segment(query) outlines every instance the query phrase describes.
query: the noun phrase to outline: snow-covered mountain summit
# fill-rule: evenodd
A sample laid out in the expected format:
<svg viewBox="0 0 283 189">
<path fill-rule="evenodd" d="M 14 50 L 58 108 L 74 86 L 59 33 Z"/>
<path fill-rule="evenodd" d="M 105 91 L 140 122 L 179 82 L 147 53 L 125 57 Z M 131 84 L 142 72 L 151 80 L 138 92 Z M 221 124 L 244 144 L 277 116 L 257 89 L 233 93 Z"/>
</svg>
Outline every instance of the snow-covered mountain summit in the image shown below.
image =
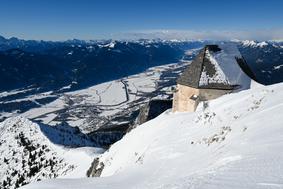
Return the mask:
<svg viewBox="0 0 283 189">
<path fill-rule="evenodd" d="M 268 43 L 266 41 L 258 42 L 251 40 L 244 40 L 243 42 L 242 40 L 242 45 L 245 46 L 256 47 L 260 47 L 261 48 L 268 45 Z"/>
<path fill-rule="evenodd" d="M 99 159 L 93 173 L 100 170 L 100 176 L 105 178 L 72 179 L 61 179 L 45 181 L 25 186 L 24 189 L 66 188 L 70 189 L 81 188 L 166 188 L 281 188 L 283 184 L 282 180 L 283 176 L 282 150 L 283 144 L 283 129 L 282 125 L 283 101 L 282 97 L 283 83 L 270 86 L 259 86 L 252 89 L 224 96 L 204 104 L 193 113 L 172 113 L 168 111 L 156 118 L 134 129 L 121 140 L 113 145 L 108 152 L 104 153 Z"/>
</svg>

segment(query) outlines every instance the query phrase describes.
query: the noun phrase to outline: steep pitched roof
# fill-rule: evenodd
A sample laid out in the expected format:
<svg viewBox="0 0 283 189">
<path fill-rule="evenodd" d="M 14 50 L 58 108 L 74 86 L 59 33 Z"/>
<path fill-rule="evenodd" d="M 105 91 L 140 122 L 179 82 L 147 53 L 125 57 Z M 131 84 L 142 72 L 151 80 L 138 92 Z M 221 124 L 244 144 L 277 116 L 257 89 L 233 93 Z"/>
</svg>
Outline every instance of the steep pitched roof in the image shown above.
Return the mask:
<svg viewBox="0 0 283 189">
<path fill-rule="evenodd" d="M 250 79 L 241 69 L 237 62 L 242 57 L 236 46 L 231 44 L 223 44 L 219 45 L 208 45 L 204 47 L 197 56 L 188 67 L 180 76 L 177 81 L 178 84 L 189 86 L 195 88 L 200 88 L 223 89 L 230 90 L 236 87 L 249 88 L 250 84 Z"/>
<path fill-rule="evenodd" d="M 196 57 L 191 63 L 184 71 L 180 76 L 177 81 L 177 83 L 182 85 L 189 86 L 196 88 L 200 87 L 199 86 L 199 80 L 202 70 L 203 63 L 204 57 L 205 49 L 202 49 Z"/>
</svg>

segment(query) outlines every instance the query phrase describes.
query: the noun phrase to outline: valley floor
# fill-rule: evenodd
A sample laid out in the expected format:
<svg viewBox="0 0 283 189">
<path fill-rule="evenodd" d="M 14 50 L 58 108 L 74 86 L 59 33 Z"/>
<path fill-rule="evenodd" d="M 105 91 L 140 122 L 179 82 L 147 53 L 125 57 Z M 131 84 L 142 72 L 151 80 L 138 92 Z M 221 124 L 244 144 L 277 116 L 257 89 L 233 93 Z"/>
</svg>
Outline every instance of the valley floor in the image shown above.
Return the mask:
<svg viewBox="0 0 283 189">
<path fill-rule="evenodd" d="M 150 68 L 142 73 L 103 83 L 89 87 L 84 89 L 66 92 L 68 86 L 64 87 L 58 91 L 51 91 L 38 93 L 35 88 L 10 91 L 6 92 L 0 92 L 0 121 L 6 118 L 19 115 L 23 116 L 34 121 L 50 125 L 57 125 L 63 122 L 67 123 L 71 126 L 78 126 L 82 132 L 87 133 L 93 132 L 100 128 L 106 128 L 115 125 L 123 125 L 131 123 L 136 118 L 131 114 L 138 110 L 139 106 L 146 103 L 152 98 L 158 97 L 166 99 L 172 94 L 171 87 L 175 85 L 175 80 L 189 62 L 183 63 L 174 63 Z"/>
</svg>

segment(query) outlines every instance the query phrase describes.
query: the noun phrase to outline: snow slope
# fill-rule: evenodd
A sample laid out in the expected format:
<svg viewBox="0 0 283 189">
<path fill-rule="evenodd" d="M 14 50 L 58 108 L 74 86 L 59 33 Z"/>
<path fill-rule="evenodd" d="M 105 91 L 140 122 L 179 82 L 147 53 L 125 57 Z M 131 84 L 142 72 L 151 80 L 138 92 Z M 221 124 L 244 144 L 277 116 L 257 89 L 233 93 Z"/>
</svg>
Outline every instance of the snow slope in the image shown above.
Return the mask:
<svg viewBox="0 0 283 189">
<path fill-rule="evenodd" d="M 101 174 L 102 178 L 64 179 L 47 180 L 22 187 L 24 189 L 49 189 L 53 188 L 70 189 L 82 188 L 86 189 L 95 188 L 102 189 L 117 188 L 150 188 L 191 188 L 204 189 L 233 188 L 237 189 L 241 188 L 283 188 L 283 149 L 283 100 L 282 96 L 283 90 L 283 84 L 268 86 L 257 86 L 256 88 L 224 96 L 210 102 L 204 106 L 199 106 L 195 113 L 173 113 L 169 110 L 158 117 L 134 129 L 121 140 L 116 143 L 105 153 L 100 158 L 100 165 L 105 165 Z"/>
<path fill-rule="evenodd" d="M 62 145 L 75 147 L 86 146 L 91 146 L 92 142 L 85 138 L 83 134 L 79 134 L 75 128 L 52 127 L 45 125 L 39 125 L 30 121 L 22 116 L 8 118 L 0 124 L 0 189 L 13 189 L 28 183 L 49 178 L 54 178 L 62 176 L 73 177 L 86 177 L 86 171 L 89 167 L 92 161 L 101 151 L 100 149 L 90 147 L 72 148 L 63 147 Z"/>
<path fill-rule="evenodd" d="M 261 48 L 268 45 L 268 43 L 264 41 L 260 42 L 258 42 L 250 40 L 245 40 L 241 42 L 243 43 L 242 44 L 245 46 L 256 47 L 260 47 Z"/>
</svg>

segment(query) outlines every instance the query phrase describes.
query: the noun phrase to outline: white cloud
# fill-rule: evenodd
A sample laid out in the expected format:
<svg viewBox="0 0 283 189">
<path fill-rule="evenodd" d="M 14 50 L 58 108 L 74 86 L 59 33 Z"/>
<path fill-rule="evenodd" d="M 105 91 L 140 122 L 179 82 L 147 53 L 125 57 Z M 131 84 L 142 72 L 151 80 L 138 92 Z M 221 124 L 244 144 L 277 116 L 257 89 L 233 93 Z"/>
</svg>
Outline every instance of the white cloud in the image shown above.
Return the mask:
<svg viewBox="0 0 283 189">
<path fill-rule="evenodd" d="M 203 39 L 218 40 L 229 40 L 233 39 L 246 40 L 246 39 L 253 40 L 260 40 L 258 41 L 267 40 L 279 40 L 283 39 L 283 29 L 275 29 L 241 30 L 186 30 L 149 30 L 133 31 L 116 34 L 112 35 L 112 38 L 117 39 L 138 39 L 142 38 L 147 39 L 154 39 L 158 38 L 163 39 L 173 39 L 194 40 L 198 39 L 205 40 Z"/>
</svg>

